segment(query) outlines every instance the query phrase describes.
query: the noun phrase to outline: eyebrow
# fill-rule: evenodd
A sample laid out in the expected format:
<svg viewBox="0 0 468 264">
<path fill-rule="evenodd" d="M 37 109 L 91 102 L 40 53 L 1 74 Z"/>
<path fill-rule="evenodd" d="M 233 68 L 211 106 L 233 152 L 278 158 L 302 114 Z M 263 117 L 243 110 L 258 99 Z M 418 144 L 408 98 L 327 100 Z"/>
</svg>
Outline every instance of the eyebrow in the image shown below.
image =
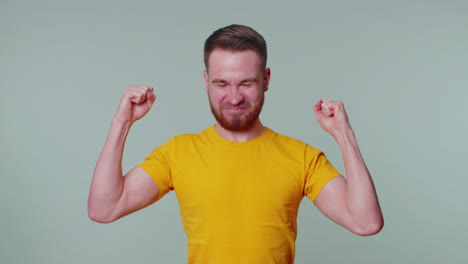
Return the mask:
<svg viewBox="0 0 468 264">
<path fill-rule="evenodd" d="M 256 82 L 258 81 L 256 77 L 250 77 L 248 78 L 244 79 L 240 82 L 242 83 L 247 82 Z M 213 78 L 212 83 L 226 83 L 226 81 L 222 79 L 214 79 Z"/>
<path fill-rule="evenodd" d="M 249 82 L 257 82 L 258 81 L 256 77 L 249 77 L 251 78 L 247 78 L 241 81 L 242 83 Z"/>
</svg>

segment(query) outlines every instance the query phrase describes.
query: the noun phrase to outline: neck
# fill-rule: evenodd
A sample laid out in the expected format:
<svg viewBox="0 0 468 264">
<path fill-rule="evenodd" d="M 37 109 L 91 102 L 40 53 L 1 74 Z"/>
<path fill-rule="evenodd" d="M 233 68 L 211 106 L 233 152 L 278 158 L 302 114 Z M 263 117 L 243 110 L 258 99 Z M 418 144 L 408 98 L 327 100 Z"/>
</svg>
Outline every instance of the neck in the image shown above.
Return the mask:
<svg viewBox="0 0 468 264">
<path fill-rule="evenodd" d="M 261 135 L 265 129 L 260 120 L 257 120 L 254 125 L 249 128 L 245 130 L 239 131 L 234 131 L 228 130 L 224 128 L 220 125 L 216 123 L 215 130 L 220 137 L 226 140 L 236 142 L 245 142 L 253 139 Z"/>
</svg>

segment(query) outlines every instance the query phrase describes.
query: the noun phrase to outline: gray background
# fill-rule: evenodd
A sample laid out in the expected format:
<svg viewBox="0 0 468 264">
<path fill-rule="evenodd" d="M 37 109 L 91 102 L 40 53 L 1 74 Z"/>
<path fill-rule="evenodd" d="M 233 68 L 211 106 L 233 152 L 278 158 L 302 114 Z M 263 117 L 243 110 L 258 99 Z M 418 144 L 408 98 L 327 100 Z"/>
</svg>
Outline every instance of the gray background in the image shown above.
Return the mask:
<svg viewBox="0 0 468 264">
<path fill-rule="evenodd" d="M 202 45 L 207 36 L 217 28 L 234 23 L 247 24 L 258 30 L 268 41 L 272 77 L 262 117 L 263 123 L 279 132 L 302 140 L 323 149 L 342 173 L 341 156 L 333 139 L 319 128 L 313 117 L 312 106 L 319 97 L 344 101 L 368 166 L 373 175 L 385 217 L 385 227 L 377 236 L 363 238 L 352 234 L 323 217 L 306 198 L 300 208 L 296 263 L 467 263 L 466 249 L 467 188 L 468 129 L 464 102 L 468 95 L 468 1 L 301 1 L 278 4 L 272 1 L 197 1 L 184 3 L 164 1 L 1 1 L 0 5 L 0 84 L 1 89 L 0 186 L 0 263 L 186 263 L 186 242 L 174 193 L 142 211 L 108 225 L 93 223 L 87 216 L 87 197 L 94 166 L 105 139 L 121 93 L 128 83 L 154 85 L 158 99 L 152 111 L 132 128 L 125 151 L 123 169 L 128 170 L 143 159 L 152 149 L 177 134 L 198 131 L 214 123 L 209 109 L 203 81 Z"/>
</svg>

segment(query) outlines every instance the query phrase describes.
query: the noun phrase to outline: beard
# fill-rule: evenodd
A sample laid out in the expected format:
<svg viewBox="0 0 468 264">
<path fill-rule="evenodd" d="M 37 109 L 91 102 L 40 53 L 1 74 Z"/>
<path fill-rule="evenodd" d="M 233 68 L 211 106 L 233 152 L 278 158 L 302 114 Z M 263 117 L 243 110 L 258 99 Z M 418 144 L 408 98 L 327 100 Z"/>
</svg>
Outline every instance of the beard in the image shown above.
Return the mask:
<svg viewBox="0 0 468 264">
<path fill-rule="evenodd" d="M 262 94 L 260 99 L 257 104 L 253 105 L 245 101 L 235 106 L 238 107 L 242 107 L 247 109 L 249 113 L 242 113 L 231 115 L 230 118 L 223 115 L 223 110 L 226 108 L 232 107 L 233 105 L 226 103 L 220 105 L 219 109 L 215 109 L 210 99 L 210 105 L 211 111 L 219 125 L 220 125 L 225 129 L 231 131 L 245 131 L 252 127 L 258 119 L 262 109 L 264 102 L 264 94 Z"/>
</svg>

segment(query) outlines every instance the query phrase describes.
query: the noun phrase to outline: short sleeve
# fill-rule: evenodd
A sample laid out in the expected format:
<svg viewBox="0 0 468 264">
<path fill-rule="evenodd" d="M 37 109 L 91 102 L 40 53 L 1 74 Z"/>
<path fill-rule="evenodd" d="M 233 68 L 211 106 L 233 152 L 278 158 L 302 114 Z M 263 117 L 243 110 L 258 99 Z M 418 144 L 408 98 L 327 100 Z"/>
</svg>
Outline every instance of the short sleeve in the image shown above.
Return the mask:
<svg viewBox="0 0 468 264">
<path fill-rule="evenodd" d="M 311 146 L 307 145 L 305 153 L 306 175 L 306 181 L 304 190 L 304 194 L 313 202 L 314 202 L 320 192 L 325 185 L 329 181 L 333 178 L 341 175 L 326 157 L 324 153 L 316 148 Z"/>
<path fill-rule="evenodd" d="M 158 199 L 162 198 L 165 194 L 172 190 L 173 190 L 172 178 L 171 159 L 170 150 L 171 152 L 171 146 L 173 143 L 173 139 L 168 141 L 159 147 L 153 150 L 151 154 L 147 156 L 145 160 L 141 163 L 137 165 L 144 169 L 152 178 L 154 180 L 160 191 L 159 197 Z"/>
</svg>

